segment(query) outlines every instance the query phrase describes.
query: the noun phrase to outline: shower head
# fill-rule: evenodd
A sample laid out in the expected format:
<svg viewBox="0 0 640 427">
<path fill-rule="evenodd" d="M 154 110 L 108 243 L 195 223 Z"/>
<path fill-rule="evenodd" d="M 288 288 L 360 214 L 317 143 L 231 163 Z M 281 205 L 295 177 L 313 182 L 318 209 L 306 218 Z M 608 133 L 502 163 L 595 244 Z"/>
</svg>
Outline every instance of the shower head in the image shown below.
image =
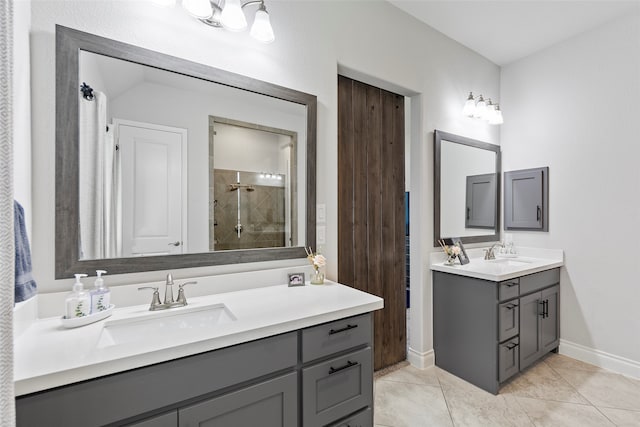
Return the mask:
<svg viewBox="0 0 640 427">
<path fill-rule="evenodd" d="M 251 192 L 255 191 L 255 188 L 253 186 L 249 185 L 250 186 L 247 186 L 246 190 L 247 192 Z"/>
<path fill-rule="evenodd" d="M 235 184 L 229 184 L 229 191 L 232 192 L 238 190 L 239 186 Z"/>
</svg>

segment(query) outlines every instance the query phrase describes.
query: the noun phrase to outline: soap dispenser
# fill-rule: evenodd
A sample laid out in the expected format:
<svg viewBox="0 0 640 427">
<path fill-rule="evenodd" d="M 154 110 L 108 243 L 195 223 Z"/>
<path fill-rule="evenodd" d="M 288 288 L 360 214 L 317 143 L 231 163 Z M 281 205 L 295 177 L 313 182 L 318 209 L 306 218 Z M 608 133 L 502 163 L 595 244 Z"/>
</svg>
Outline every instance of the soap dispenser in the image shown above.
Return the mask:
<svg viewBox="0 0 640 427">
<path fill-rule="evenodd" d="M 95 281 L 95 288 L 90 292 L 91 302 L 91 313 L 94 314 L 106 310 L 110 307 L 110 291 L 104 284 L 104 280 L 101 275 L 108 273 L 104 270 L 96 270 L 97 277 Z"/>
<path fill-rule="evenodd" d="M 86 316 L 90 314 L 91 306 L 91 301 L 89 293 L 84 290 L 81 280 L 82 277 L 87 277 L 87 274 L 75 274 L 76 282 L 74 283 L 72 292 L 67 297 L 65 301 L 65 310 L 66 308 L 65 317 L 68 319 Z"/>
</svg>

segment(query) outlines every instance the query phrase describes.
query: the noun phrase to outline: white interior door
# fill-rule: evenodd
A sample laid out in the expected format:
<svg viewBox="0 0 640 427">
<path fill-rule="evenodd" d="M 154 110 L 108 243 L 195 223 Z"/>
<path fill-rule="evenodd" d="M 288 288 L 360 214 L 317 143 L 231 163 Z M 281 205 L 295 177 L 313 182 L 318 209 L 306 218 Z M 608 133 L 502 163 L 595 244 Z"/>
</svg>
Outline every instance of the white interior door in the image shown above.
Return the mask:
<svg viewBox="0 0 640 427">
<path fill-rule="evenodd" d="M 187 130 L 178 128 L 121 120 L 114 120 L 121 158 L 122 172 L 122 193 L 123 257 L 171 254 L 181 254 L 186 252 L 186 162 Z"/>
</svg>

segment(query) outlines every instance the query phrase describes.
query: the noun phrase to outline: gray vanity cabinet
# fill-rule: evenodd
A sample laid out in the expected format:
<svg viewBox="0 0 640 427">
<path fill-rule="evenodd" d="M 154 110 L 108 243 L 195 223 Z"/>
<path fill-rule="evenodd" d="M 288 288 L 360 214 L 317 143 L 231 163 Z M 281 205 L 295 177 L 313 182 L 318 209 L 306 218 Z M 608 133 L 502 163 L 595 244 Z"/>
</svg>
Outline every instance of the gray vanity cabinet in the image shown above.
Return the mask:
<svg viewBox="0 0 640 427">
<path fill-rule="evenodd" d="M 556 349 L 559 343 L 559 269 L 557 268 L 499 282 L 495 282 L 436 271 L 433 272 L 434 347 L 436 365 L 492 393 L 497 393 L 500 385 L 533 363 L 545 354 Z"/>
<path fill-rule="evenodd" d="M 331 425 L 349 419 L 361 420 L 358 425 L 372 427 L 373 385 L 373 331 L 372 315 L 368 313 L 303 329 L 90 380 L 16 398 L 17 427 L 47 426 L 55 419 L 55 425 L 70 427 L 117 426 L 142 427 L 185 427 L 208 426 L 239 427 L 255 426 L 266 427 L 307 427 Z"/>
<path fill-rule="evenodd" d="M 504 172 L 504 212 L 505 230 L 519 230 L 548 231 L 548 181 L 549 167 Z"/>
</svg>

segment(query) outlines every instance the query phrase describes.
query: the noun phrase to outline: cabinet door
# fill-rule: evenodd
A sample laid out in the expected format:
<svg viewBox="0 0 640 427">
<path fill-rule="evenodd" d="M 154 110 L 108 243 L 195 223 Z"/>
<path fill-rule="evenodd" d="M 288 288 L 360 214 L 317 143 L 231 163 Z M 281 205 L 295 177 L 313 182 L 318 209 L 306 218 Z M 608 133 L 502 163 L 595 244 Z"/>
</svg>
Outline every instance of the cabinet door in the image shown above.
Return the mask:
<svg viewBox="0 0 640 427">
<path fill-rule="evenodd" d="M 131 424 L 127 424 L 127 427 L 177 427 L 178 423 L 178 416 L 177 409 L 168 413 L 146 419 L 142 421 Z"/>
<path fill-rule="evenodd" d="M 504 191 L 504 218 L 506 230 L 517 229 L 548 231 L 548 167 L 524 170 L 505 172 Z"/>
<path fill-rule="evenodd" d="M 496 196 L 497 186 L 495 173 L 489 174 L 466 176 L 466 199 L 465 228 L 483 228 L 494 229 L 496 226 L 496 215 L 497 209 Z"/>
<path fill-rule="evenodd" d="M 543 308 L 545 312 L 544 317 L 541 317 L 541 341 L 542 353 L 544 354 L 558 347 L 559 341 L 559 286 L 555 286 L 550 288 L 546 289 L 541 292 L 541 299 L 544 304 Z"/>
<path fill-rule="evenodd" d="M 520 370 L 523 370 L 537 360 L 542 353 L 540 338 L 540 318 L 543 312 L 541 302 L 541 292 L 537 292 L 521 298 L 520 303 Z"/>
<path fill-rule="evenodd" d="M 273 379 L 184 408 L 179 410 L 179 427 L 245 427 L 250 426 L 273 427 L 295 427 L 297 423 L 297 374 L 293 372 L 284 376 Z"/>
</svg>

